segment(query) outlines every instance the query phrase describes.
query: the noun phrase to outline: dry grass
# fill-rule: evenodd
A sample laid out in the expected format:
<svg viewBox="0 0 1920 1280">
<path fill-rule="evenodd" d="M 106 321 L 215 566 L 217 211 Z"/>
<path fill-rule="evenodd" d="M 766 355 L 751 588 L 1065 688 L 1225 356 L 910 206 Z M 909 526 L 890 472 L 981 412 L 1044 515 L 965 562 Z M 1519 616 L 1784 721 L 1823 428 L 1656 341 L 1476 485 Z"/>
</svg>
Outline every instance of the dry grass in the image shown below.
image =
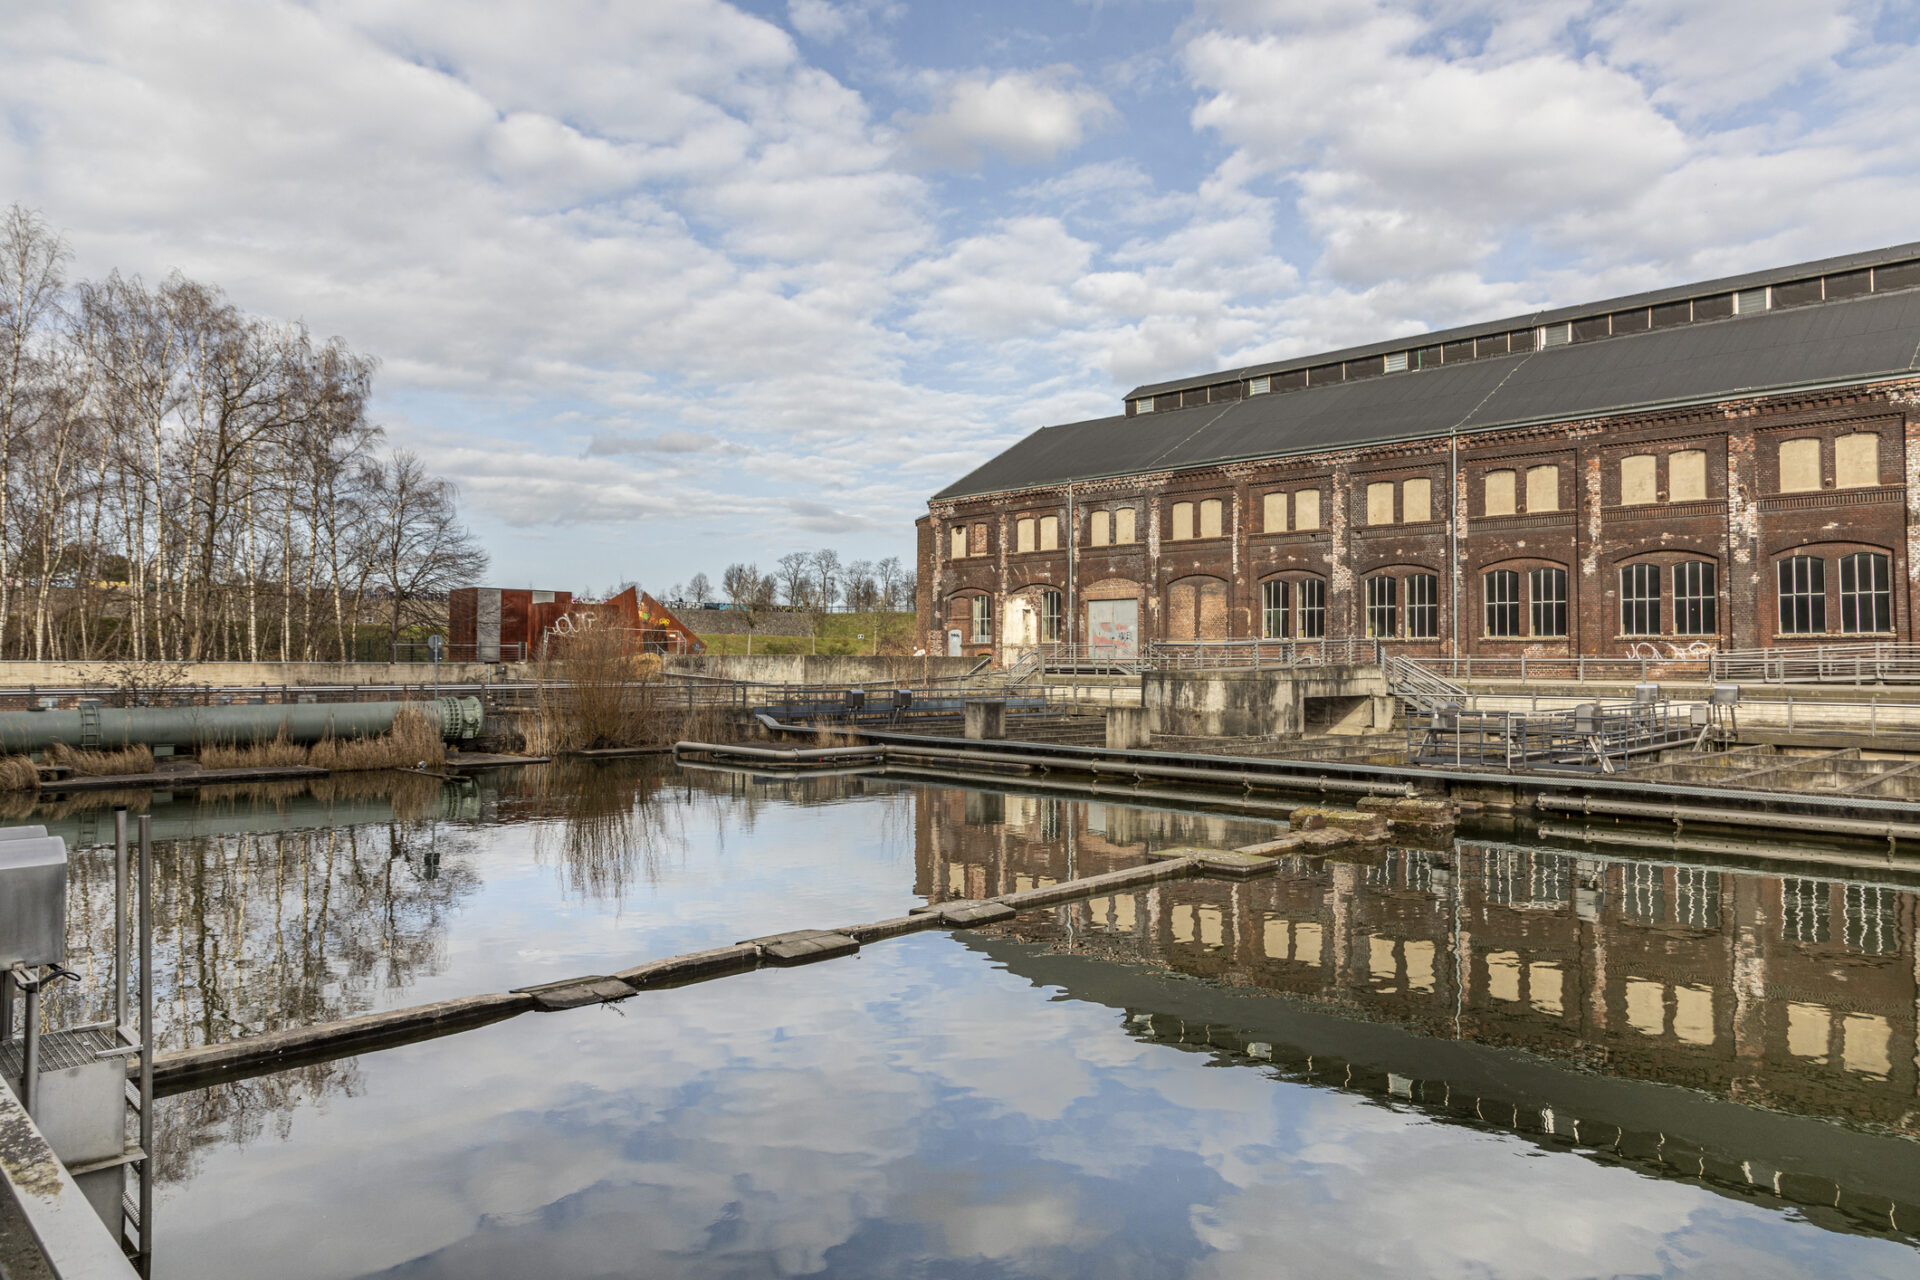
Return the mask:
<svg viewBox="0 0 1920 1280">
<path fill-rule="evenodd" d="M 341 739 L 329 738 L 308 746 L 287 741 L 284 731 L 270 742 L 243 745 L 210 745 L 199 748 L 197 759 L 204 769 L 227 769 L 311 766 L 337 773 L 397 769 L 414 770 L 423 764 L 430 769 L 444 766 L 446 754 L 437 723 L 428 712 L 407 708 L 400 711 L 388 733 L 370 737 Z"/>
<path fill-rule="evenodd" d="M 301 766 L 308 764 L 308 747 L 288 741 L 283 729 L 273 740 L 242 745 L 232 743 L 201 745 L 196 752 L 196 759 L 203 769 L 238 769 Z"/>
<path fill-rule="evenodd" d="M 40 780 L 37 767 L 29 757 L 22 755 L 0 756 L 0 791 L 37 794 L 40 788 Z"/>
<path fill-rule="evenodd" d="M 55 744 L 49 750 L 49 762 L 67 767 L 73 774 L 87 776 L 113 776 L 153 772 L 155 767 L 154 758 L 151 748 L 145 745 L 135 745 L 112 751 L 103 751 L 75 749 L 62 744 Z"/>
<path fill-rule="evenodd" d="M 309 763 L 333 772 L 352 772 L 383 769 L 439 768 L 445 764 L 446 754 L 438 726 L 427 713 L 409 708 L 397 715 L 388 733 L 376 737 L 345 739 L 329 738 L 313 745 L 309 753 Z"/>
</svg>

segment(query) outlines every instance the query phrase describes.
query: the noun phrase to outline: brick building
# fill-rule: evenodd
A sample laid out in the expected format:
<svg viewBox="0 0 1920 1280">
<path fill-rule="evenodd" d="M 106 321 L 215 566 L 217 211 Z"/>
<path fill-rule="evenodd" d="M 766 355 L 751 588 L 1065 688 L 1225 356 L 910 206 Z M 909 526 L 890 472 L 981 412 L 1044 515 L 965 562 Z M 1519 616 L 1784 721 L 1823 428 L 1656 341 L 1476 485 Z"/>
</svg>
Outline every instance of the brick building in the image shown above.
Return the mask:
<svg viewBox="0 0 1920 1280">
<path fill-rule="evenodd" d="M 933 497 L 918 527 L 919 623 L 930 652 L 1011 654 L 1034 642 L 1081 643 L 1121 656 L 1154 639 L 1378 637 L 1405 654 L 1597 655 L 1916 638 L 1920 619 L 1920 243 L 1137 388 L 1116 416 L 1040 429 Z"/>
</svg>

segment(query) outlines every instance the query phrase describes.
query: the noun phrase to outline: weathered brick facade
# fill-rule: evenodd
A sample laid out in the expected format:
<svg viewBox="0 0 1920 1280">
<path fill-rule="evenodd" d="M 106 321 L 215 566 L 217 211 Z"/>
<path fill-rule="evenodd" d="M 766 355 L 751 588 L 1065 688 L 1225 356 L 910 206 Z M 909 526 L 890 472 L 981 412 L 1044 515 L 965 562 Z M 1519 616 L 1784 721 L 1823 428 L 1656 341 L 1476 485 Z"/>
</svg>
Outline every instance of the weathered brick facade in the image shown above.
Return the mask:
<svg viewBox="0 0 1920 1280">
<path fill-rule="evenodd" d="M 1085 640 L 1091 601 L 1136 601 L 1139 640 L 1261 637 L 1265 583 L 1287 581 L 1294 610 L 1282 629 L 1299 633 L 1300 582 L 1322 584 L 1325 639 L 1367 636 L 1368 579 L 1395 581 L 1392 652 L 1548 656 L 1759 647 L 1857 640 L 1914 640 L 1920 625 L 1920 374 L 1818 393 L 1729 398 L 1716 403 L 1117 477 L 1112 476 L 934 501 L 919 525 L 920 628 L 930 652 L 946 652 L 949 630 L 959 630 L 964 651 L 1006 658 L 1017 645 L 1047 638 L 1048 592 L 1058 592 L 1059 641 Z M 1800 603 L 1800 633 L 1782 631 L 1781 560 L 1797 555 L 1819 563 Z M 1623 619 L 1623 569 L 1656 565 L 1657 625 L 1647 609 L 1633 627 Z M 1496 571 L 1514 573 L 1519 634 L 1505 635 L 1487 607 Z M 1554 615 L 1536 616 L 1533 586 L 1554 590 L 1534 569 L 1565 572 L 1565 635 L 1553 635 Z M 1711 565 L 1710 617 L 1679 600 L 1682 564 Z M 1427 574 L 1435 579 L 1437 623 L 1425 637 L 1410 615 L 1410 579 Z M 1019 551 L 1019 521 L 1058 518 L 1058 548 Z M 1871 560 L 1841 562 L 1858 553 L 1884 557 L 1892 610 L 1880 618 Z M 1112 543 L 1118 507 L 1136 511 L 1133 542 Z M 1318 527 L 1301 529 L 1302 492 L 1317 493 Z M 1095 545 L 1093 519 L 1105 513 L 1108 545 Z M 976 629 L 978 596 L 988 597 L 985 630 Z M 1219 502 L 1217 536 L 1201 508 Z M 1195 536 L 1175 538 L 1178 515 Z M 1285 528 L 1266 527 L 1283 510 Z"/>
</svg>

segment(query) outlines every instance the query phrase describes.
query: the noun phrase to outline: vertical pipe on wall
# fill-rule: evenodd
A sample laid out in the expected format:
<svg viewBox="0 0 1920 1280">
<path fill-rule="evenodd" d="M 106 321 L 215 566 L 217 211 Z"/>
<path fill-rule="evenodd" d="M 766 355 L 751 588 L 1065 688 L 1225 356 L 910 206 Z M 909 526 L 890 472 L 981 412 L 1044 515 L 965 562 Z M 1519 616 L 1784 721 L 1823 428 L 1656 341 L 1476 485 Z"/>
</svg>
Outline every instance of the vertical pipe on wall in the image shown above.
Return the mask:
<svg viewBox="0 0 1920 1280">
<path fill-rule="evenodd" d="M 1450 608 L 1452 627 L 1452 653 L 1456 659 L 1460 654 L 1461 623 L 1458 602 L 1461 575 L 1458 561 L 1459 541 L 1459 498 L 1461 487 L 1458 466 L 1458 426 L 1450 430 L 1450 473 L 1448 502 L 1449 508 L 1450 568 Z"/>
<path fill-rule="evenodd" d="M 1067 486 L 1067 522 L 1066 535 L 1068 543 L 1067 580 L 1067 620 L 1065 641 L 1070 646 L 1077 642 L 1077 584 L 1076 575 L 1078 542 L 1074 487 L 1070 481 Z"/>
</svg>

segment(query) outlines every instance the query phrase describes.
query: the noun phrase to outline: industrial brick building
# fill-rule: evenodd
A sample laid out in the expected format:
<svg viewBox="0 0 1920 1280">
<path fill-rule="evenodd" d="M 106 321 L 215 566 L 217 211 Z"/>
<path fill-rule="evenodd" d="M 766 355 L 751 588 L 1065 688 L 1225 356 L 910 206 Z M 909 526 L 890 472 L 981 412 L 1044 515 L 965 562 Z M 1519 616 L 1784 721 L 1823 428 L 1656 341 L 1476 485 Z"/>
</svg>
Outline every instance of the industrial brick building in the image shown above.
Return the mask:
<svg viewBox="0 0 1920 1280">
<path fill-rule="evenodd" d="M 1916 638 L 1920 613 L 1920 243 L 1136 388 L 1116 416 L 1040 429 L 935 496 L 919 525 L 919 623 L 930 652 L 989 653 L 1004 661 L 1030 643 L 1080 644 L 1120 657 L 1153 640 L 1269 638 L 1309 642 L 1375 636 L 1403 654 L 1537 656 L 1667 653 Z"/>
</svg>

